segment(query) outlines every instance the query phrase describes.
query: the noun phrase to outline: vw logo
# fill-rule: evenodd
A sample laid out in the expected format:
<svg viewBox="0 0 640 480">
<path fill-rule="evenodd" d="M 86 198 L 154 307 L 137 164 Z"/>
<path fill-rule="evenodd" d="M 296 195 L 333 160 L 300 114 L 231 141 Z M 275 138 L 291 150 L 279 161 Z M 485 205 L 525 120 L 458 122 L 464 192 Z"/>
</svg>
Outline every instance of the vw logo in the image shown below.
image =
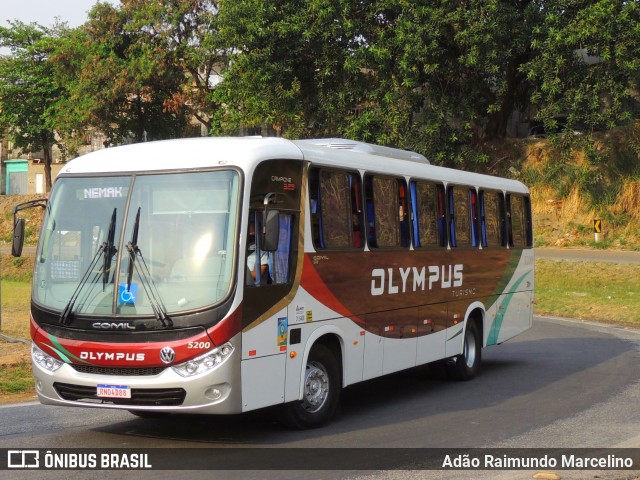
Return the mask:
<svg viewBox="0 0 640 480">
<path fill-rule="evenodd" d="M 170 347 L 165 347 L 161 349 L 160 354 L 160 358 L 163 363 L 168 364 L 172 363 L 175 359 L 175 354 L 174 350 Z"/>
</svg>

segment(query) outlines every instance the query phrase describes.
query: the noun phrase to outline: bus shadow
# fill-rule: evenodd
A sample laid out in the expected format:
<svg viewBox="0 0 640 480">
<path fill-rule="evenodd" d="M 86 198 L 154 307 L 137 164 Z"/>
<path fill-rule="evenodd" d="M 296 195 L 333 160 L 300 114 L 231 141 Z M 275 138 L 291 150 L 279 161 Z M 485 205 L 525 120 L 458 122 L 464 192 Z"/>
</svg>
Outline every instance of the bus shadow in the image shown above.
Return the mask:
<svg viewBox="0 0 640 480">
<path fill-rule="evenodd" d="M 569 415 L 577 410 L 591 406 L 598 395 L 606 396 L 640 378 L 639 368 L 627 368 L 636 348 L 633 343 L 611 338 L 549 338 L 532 340 L 523 340 L 483 350 L 482 373 L 470 383 L 449 381 L 441 364 L 418 367 L 354 385 L 343 390 L 339 417 L 321 429 L 302 431 L 287 430 L 277 422 L 277 408 L 268 408 L 240 415 L 223 416 L 173 415 L 157 419 L 140 419 L 132 416 L 132 420 L 97 428 L 99 432 L 146 438 L 145 446 L 163 446 L 167 440 L 198 444 L 247 446 L 274 445 L 317 446 L 323 437 L 333 436 L 344 437 L 345 447 L 359 431 L 365 439 L 368 430 L 388 425 L 419 421 L 427 425 L 438 425 L 438 418 L 452 414 L 473 415 L 475 410 L 495 409 L 509 402 L 526 411 L 533 405 L 548 405 L 550 395 L 560 400 L 565 395 L 572 395 L 571 412 L 564 407 L 546 415 Z M 586 382 L 591 382 L 590 394 L 583 399 L 575 396 L 575 390 Z M 597 375 L 597 385 L 588 379 Z"/>
</svg>

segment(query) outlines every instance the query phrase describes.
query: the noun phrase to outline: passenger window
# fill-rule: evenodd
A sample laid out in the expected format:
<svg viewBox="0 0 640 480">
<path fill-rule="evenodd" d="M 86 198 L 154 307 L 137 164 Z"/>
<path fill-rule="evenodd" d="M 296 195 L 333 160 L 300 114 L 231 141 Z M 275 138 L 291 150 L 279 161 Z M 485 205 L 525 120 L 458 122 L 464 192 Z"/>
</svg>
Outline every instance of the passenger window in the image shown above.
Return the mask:
<svg viewBox="0 0 640 480">
<path fill-rule="evenodd" d="M 421 181 L 412 181 L 411 187 L 412 223 L 414 242 L 414 246 L 418 248 L 423 247 L 446 247 L 447 243 L 446 230 L 446 220 L 444 200 L 444 190 L 443 186 Z"/>
<path fill-rule="evenodd" d="M 507 201 L 510 236 L 510 246 L 521 247 L 532 246 L 531 219 L 530 202 L 528 198 L 521 196 L 511 194 L 507 196 Z"/>
<path fill-rule="evenodd" d="M 480 208 L 482 239 L 482 247 L 501 246 L 505 246 L 505 225 L 504 202 L 504 197 L 502 193 L 490 191 L 480 191 Z"/>
<path fill-rule="evenodd" d="M 396 178 L 368 175 L 365 179 L 365 196 L 367 219 L 367 237 L 370 247 L 377 248 L 402 247 L 408 247 L 410 243 L 410 235 L 405 182 Z"/>
<path fill-rule="evenodd" d="M 270 255 L 269 271 L 273 284 L 283 284 L 289 282 L 289 268 L 291 257 L 291 243 L 293 223 L 294 223 L 292 215 L 280 213 L 279 218 L 279 238 L 277 250 Z"/>
<path fill-rule="evenodd" d="M 362 237 L 362 217 L 360 193 L 360 176 L 351 172 L 313 169 L 310 173 L 310 202 L 312 222 L 312 233 L 316 249 L 332 249 L 361 248 L 363 244 Z"/>
<path fill-rule="evenodd" d="M 253 211 L 250 214 L 250 219 L 248 227 L 248 232 L 246 270 L 246 285 L 264 285 L 272 282 L 269 273 L 269 252 L 263 251 L 260 242 L 260 236 L 259 234 L 262 230 L 262 213 Z"/>
<path fill-rule="evenodd" d="M 288 283 L 291 257 L 291 242 L 294 217 L 289 214 L 279 214 L 279 230 L 278 245 L 276 251 L 264 251 L 261 246 L 260 236 L 254 233 L 262 231 L 262 212 L 250 212 L 248 247 L 246 268 L 247 272 L 246 279 L 247 285 L 259 286 L 263 285 Z M 256 259 L 260 259 L 259 264 Z"/>
<path fill-rule="evenodd" d="M 468 187 L 459 187 L 449 187 L 450 236 L 452 247 L 467 246 L 478 246 L 477 233 L 477 207 L 476 194 L 475 190 Z"/>
</svg>

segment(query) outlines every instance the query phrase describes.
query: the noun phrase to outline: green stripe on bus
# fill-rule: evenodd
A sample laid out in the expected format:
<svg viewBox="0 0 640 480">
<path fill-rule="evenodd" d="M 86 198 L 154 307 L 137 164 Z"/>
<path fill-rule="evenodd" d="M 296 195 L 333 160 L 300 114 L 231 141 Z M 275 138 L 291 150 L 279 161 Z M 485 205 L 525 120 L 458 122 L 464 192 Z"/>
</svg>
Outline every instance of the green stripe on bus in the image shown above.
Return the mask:
<svg viewBox="0 0 640 480">
<path fill-rule="evenodd" d="M 508 307 L 515 293 L 516 292 L 506 294 L 504 299 L 497 309 L 496 317 L 491 329 L 490 334 L 487 340 L 487 346 L 497 344 L 501 327 L 504 319 L 504 316 Z M 530 272 L 525 272 L 514 284 L 512 288 L 515 292 L 529 273 Z"/>
</svg>

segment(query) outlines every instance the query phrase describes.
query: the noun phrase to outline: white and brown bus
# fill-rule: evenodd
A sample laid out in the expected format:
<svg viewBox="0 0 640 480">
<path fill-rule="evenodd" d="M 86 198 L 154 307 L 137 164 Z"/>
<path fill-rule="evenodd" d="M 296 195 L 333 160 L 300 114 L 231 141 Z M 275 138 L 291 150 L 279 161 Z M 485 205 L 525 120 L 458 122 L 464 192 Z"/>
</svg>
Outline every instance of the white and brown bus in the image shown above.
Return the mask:
<svg viewBox="0 0 640 480">
<path fill-rule="evenodd" d="M 502 343 L 531 327 L 534 278 L 530 201 L 527 187 L 516 181 L 433 166 L 417 153 L 340 139 L 290 141 L 272 138 L 205 138 L 146 143 L 101 150 L 70 161 L 59 174 L 48 202 L 33 202 L 15 207 L 14 255 L 21 253 L 24 222 L 16 213 L 37 204 L 47 210 L 36 255 L 31 308 L 32 361 L 38 396 L 44 404 L 126 409 L 142 416 L 170 413 L 230 414 L 281 404 L 284 422 L 300 428 L 322 425 L 334 414 L 343 387 L 404 369 L 442 360 L 453 379 L 470 379 L 479 371 L 482 347 Z"/>
</svg>

